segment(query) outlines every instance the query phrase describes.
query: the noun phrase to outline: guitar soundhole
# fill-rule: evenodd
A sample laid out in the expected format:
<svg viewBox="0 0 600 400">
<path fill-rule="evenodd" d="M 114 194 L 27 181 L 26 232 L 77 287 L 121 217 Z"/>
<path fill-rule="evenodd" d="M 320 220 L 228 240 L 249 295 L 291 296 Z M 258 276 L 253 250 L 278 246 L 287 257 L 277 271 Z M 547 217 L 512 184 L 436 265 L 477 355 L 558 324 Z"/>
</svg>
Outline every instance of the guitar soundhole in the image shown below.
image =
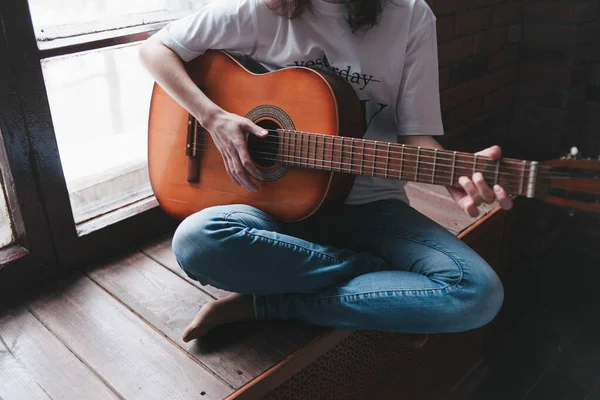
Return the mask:
<svg viewBox="0 0 600 400">
<path fill-rule="evenodd" d="M 248 146 L 251 158 L 259 167 L 266 168 L 271 168 L 277 164 L 276 160 L 278 151 L 279 141 L 278 133 L 274 130 L 281 129 L 281 128 L 276 122 L 269 120 L 258 121 L 257 125 L 270 131 L 266 138 L 260 138 L 254 135 L 248 135 Z"/>
</svg>

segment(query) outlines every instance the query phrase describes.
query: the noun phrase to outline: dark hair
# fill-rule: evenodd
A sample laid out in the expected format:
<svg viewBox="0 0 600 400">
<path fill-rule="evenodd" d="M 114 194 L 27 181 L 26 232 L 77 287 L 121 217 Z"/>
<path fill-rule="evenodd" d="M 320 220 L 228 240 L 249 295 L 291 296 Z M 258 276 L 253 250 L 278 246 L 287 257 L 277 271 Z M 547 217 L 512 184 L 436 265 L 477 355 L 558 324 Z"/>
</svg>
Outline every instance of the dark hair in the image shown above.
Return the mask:
<svg viewBox="0 0 600 400">
<path fill-rule="evenodd" d="M 344 0 L 348 10 L 348 22 L 353 32 L 364 31 L 371 29 L 377 23 L 382 11 L 383 4 L 385 0 Z M 298 17 L 302 12 L 311 7 L 311 0 L 268 0 L 267 5 L 278 14 L 290 18 Z M 313 0 L 316 1 L 323 1 L 321 0 Z"/>
</svg>

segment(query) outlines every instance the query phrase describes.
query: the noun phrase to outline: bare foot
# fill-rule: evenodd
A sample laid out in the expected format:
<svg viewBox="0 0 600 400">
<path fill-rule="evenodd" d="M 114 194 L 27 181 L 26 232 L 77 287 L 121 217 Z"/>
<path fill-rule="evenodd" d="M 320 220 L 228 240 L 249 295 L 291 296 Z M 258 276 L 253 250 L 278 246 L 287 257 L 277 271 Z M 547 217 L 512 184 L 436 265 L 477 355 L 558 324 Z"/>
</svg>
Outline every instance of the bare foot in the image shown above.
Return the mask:
<svg viewBox="0 0 600 400">
<path fill-rule="evenodd" d="M 183 341 L 186 342 L 199 338 L 212 329 L 220 325 L 238 321 L 255 319 L 253 299 L 251 295 L 244 295 L 236 293 L 232 293 L 224 298 L 212 301 L 204 305 L 190 324 L 184 331 L 183 336 Z"/>
</svg>

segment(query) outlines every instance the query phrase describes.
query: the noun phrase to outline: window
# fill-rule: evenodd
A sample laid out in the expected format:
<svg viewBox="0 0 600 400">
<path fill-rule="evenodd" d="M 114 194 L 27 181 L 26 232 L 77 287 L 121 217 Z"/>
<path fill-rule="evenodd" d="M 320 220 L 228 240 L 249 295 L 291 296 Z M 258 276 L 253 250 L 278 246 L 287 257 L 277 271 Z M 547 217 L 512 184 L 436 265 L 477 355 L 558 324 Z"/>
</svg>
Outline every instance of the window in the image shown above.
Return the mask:
<svg viewBox="0 0 600 400">
<path fill-rule="evenodd" d="M 10 219 L 7 206 L 7 200 L 6 200 L 4 187 L 1 180 L 1 175 L 0 177 L 0 248 L 1 248 L 9 244 L 14 240 L 13 233 L 12 225 Z"/>
<path fill-rule="evenodd" d="M 18 279 L 28 280 L 38 267 L 40 274 L 70 266 L 76 266 L 173 228 L 174 221 L 159 208 L 148 181 L 146 150 L 147 124 L 152 80 L 138 62 L 137 49 L 141 42 L 172 20 L 191 13 L 205 4 L 206 0 L 83 0 L 76 2 L 65 0 L 13 0 L 0 2 L 0 164 L 5 189 L 0 191 L 0 289 Z"/>
<path fill-rule="evenodd" d="M 138 61 L 139 39 L 128 37 L 130 30 L 137 27 L 136 32 L 157 29 L 168 21 L 191 13 L 206 1 L 188 0 L 93 0 L 77 2 L 66 0 L 29 0 L 30 10 L 38 47 L 49 57 L 41 59 L 42 71 L 62 167 L 75 224 L 80 224 L 152 196 L 147 169 L 147 123 L 153 81 Z M 125 32 L 120 44 L 95 48 L 94 40 L 112 35 L 120 35 Z M 73 52 L 68 46 L 84 43 L 85 50 Z"/>
</svg>

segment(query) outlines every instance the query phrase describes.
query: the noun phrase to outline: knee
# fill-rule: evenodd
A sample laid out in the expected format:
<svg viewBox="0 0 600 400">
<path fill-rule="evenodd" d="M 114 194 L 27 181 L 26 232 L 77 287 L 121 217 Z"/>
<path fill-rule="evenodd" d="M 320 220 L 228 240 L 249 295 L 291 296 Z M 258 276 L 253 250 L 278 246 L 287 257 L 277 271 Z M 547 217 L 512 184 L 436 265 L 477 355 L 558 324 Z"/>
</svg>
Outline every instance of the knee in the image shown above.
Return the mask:
<svg viewBox="0 0 600 400">
<path fill-rule="evenodd" d="M 462 320 L 464 325 L 462 330 L 468 330 L 482 327 L 490 323 L 498 314 L 502 306 L 504 299 L 504 291 L 502 283 L 499 277 L 489 265 L 486 264 L 478 269 L 478 273 L 470 281 L 464 288 L 465 300 L 465 306 L 463 309 L 463 316 Z"/>
<path fill-rule="evenodd" d="M 172 240 L 172 250 L 179 265 L 186 274 L 191 278 L 204 283 L 208 269 L 218 261 L 219 246 L 217 244 L 219 240 L 219 236 L 223 236 L 222 231 L 225 227 L 226 216 L 229 211 L 222 206 L 207 208 L 191 215 L 182 221 L 176 230 Z"/>
</svg>

